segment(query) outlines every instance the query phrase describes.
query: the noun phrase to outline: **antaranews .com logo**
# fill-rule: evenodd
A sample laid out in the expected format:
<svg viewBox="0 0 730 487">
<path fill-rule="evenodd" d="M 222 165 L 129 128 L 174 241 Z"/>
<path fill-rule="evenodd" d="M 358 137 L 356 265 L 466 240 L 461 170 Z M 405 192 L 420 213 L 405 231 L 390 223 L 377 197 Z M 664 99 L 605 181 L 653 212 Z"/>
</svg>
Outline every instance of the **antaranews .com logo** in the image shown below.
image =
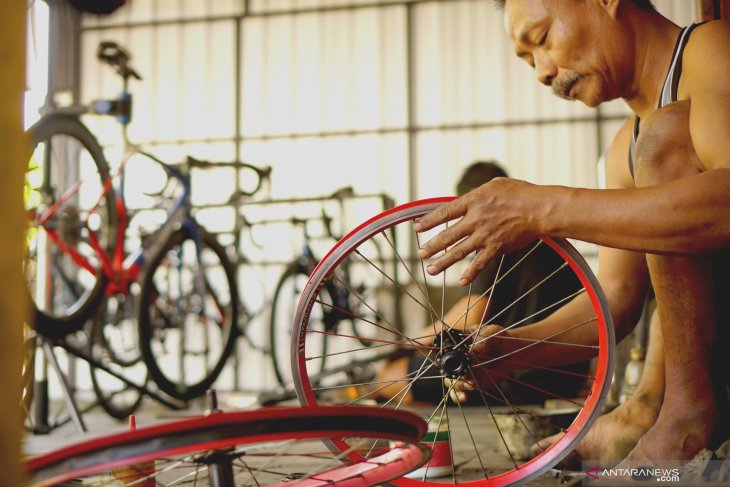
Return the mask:
<svg viewBox="0 0 730 487">
<path fill-rule="evenodd" d="M 609 479 L 625 480 L 634 482 L 639 481 L 670 482 L 680 482 L 680 468 L 674 468 L 643 467 L 635 468 L 621 468 L 617 467 L 611 468 L 601 468 L 597 466 L 585 471 L 586 475 L 594 480 Z"/>
<path fill-rule="evenodd" d="M 730 486 L 730 460 L 711 460 L 700 462 L 688 462 L 668 461 L 649 466 L 638 464 L 627 464 L 623 463 L 617 466 L 609 467 L 592 462 L 584 462 L 582 485 L 606 487 L 619 486 L 629 486 L 633 487 L 642 486 L 672 485 L 691 486 Z"/>
</svg>

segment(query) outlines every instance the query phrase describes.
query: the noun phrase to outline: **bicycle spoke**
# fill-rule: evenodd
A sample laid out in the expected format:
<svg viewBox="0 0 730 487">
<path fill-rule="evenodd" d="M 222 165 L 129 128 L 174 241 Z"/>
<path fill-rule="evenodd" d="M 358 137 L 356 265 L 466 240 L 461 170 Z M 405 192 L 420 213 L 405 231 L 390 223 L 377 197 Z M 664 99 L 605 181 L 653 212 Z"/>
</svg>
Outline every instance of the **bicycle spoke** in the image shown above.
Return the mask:
<svg viewBox="0 0 730 487">
<path fill-rule="evenodd" d="M 486 469 L 479 453 L 479 450 L 477 446 L 466 416 L 462 407 L 461 402 L 456 401 L 456 403 L 464 421 L 467 431 L 473 446 L 483 473 L 485 478 L 489 478 Z M 457 381 L 463 381 L 463 379 L 457 379 Z"/>
<path fill-rule="evenodd" d="M 427 291 L 428 287 L 424 278 L 424 288 L 421 287 L 418 281 L 411 271 L 409 267 L 404 260 L 393 244 L 383 232 L 381 232 L 393 250 L 399 261 L 423 296 L 426 300 L 428 306 L 422 305 L 430 313 L 433 320 L 436 320 L 438 316 L 437 312 L 431 304 Z M 417 303 L 421 304 L 417 299 L 404 289 L 400 288 L 403 292 L 413 299 Z M 423 269 L 423 260 L 421 260 L 422 267 Z M 425 269 L 424 274 L 425 276 Z"/>
<path fill-rule="evenodd" d="M 391 248 L 393 250 L 394 254 L 410 277 L 413 282 L 419 290 L 424 298 L 427 300 L 429 299 L 427 291 L 427 286 L 425 286 L 425 278 L 424 281 L 424 285 L 423 289 L 417 279 L 413 275 L 409 267 L 406 263 L 385 232 L 380 232 L 380 235 L 383 236 Z M 418 236 L 418 234 L 415 235 Z"/>
<path fill-rule="evenodd" d="M 425 264 L 423 259 L 419 259 L 420 266 L 423 283 L 425 289 L 428 289 L 426 278 Z M 432 325 L 434 333 L 434 338 L 438 333 L 436 326 L 436 317 L 431 311 L 430 317 L 430 321 Z M 420 235 L 414 231 L 417 247 L 421 249 L 420 240 Z M 412 276 L 413 280 L 419 285 L 420 290 L 420 285 L 418 284 L 416 279 Z M 421 291 L 426 295 L 427 295 L 427 292 Z"/>
<path fill-rule="evenodd" d="M 503 374 L 492 370 L 492 373 L 505 380 L 522 385 L 526 388 L 537 391 L 550 396 L 557 399 L 568 402 L 575 405 L 579 407 L 583 407 L 584 405 L 573 400 L 552 392 L 540 387 L 528 383 L 509 375 Z"/>
<path fill-rule="evenodd" d="M 506 449 L 515 468 L 519 468 L 518 467 L 517 463 L 508 445 L 500 428 L 490 404 L 484 397 L 480 389 L 479 391 L 485 406 L 487 407 L 493 422 L 504 445 Z M 471 367 L 469 367 L 469 371 L 475 384 L 477 384 L 476 378 Z"/>
<path fill-rule="evenodd" d="M 514 264 L 501 276 L 486 290 L 475 300 L 472 306 L 476 305 L 478 302 L 488 295 L 491 296 L 493 291 L 500 282 L 508 276 L 534 252 L 535 252 L 538 247 L 542 245 L 542 241 L 539 241 L 521 258 Z M 456 320 L 458 321 L 465 315 L 466 311 Z M 502 261 L 504 256 L 501 257 Z"/>
<path fill-rule="evenodd" d="M 577 328 L 597 321 L 597 317 L 580 323 L 567 329 L 562 330 L 542 339 L 533 340 L 525 339 L 524 341 L 532 342 L 526 346 L 513 351 L 477 364 L 475 366 L 479 366 L 488 365 L 488 364 L 528 349 L 545 342 L 551 338 L 573 330 Z M 579 344 L 559 342 L 555 343 L 559 345 L 586 348 L 594 348 L 594 346 L 590 346 Z M 518 340 L 523 340 L 523 339 L 518 338 Z"/>
<path fill-rule="evenodd" d="M 494 323 L 494 320 L 523 299 L 541 286 L 551 278 L 567 266 L 569 264 L 565 263 L 558 268 L 531 288 L 515 300 L 509 304 L 502 310 L 495 315 L 491 317 L 487 324 Z M 506 328 L 498 332 L 499 333 L 504 332 Z"/>
<path fill-rule="evenodd" d="M 239 457 L 236 461 L 240 462 L 243 467 L 247 472 L 252 480 L 253 480 L 257 487 L 262 487 L 256 478 L 256 477 L 253 471 L 248 464 Z"/>
<path fill-rule="evenodd" d="M 436 347 L 423 345 L 417 342 L 413 343 L 407 343 L 384 340 L 378 339 L 373 339 L 369 338 L 366 340 L 392 345 L 400 345 L 401 347 L 405 347 L 412 348 L 416 350 L 421 350 L 425 349 L 429 350 L 434 349 Z M 307 334 L 319 334 L 360 340 L 364 340 L 365 338 L 360 336 L 344 334 L 343 333 L 320 331 L 322 330 L 307 330 Z"/>
<path fill-rule="evenodd" d="M 378 388 L 372 391 L 371 391 L 364 395 L 362 395 L 346 404 L 346 405 L 350 405 L 367 398 L 387 388 L 389 386 L 387 385 Z M 403 378 L 407 378 L 410 376 L 414 376 L 414 378 L 409 380 L 413 381 L 417 379 L 419 371 L 415 371 L 408 374 Z M 423 373 L 427 372 L 433 365 L 430 365 Z M 357 386 L 361 385 L 359 383 L 355 383 L 350 385 Z M 396 395 L 400 394 L 399 391 Z M 404 389 L 402 387 L 401 391 Z"/>
<path fill-rule="evenodd" d="M 382 405 L 382 407 L 386 407 L 388 405 L 396 398 L 402 394 L 404 398 L 405 396 L 410 390 L 412 384 L 433 367 L 436 365 L 432 362 L 428 367 L 424 368 L 426 362 L 424 361 L 416 372 L 415 376 L 407 385 L 402 387 L 396 394 L 393 394 L 391 398 Z"/>
<path fill-rule="evenodd" d="M 355 384 L 344 384 L 331 386 L 317 387 L 312 388 L 313 391 L 321 391 L 341 389 L 356 386 L 362 386 L 386 384 L 394 384 L 400 382 L 408 382 L 412 383 L 416 380 L 422 380 L 443 379 L 447 376 L 439 375 L 431 376 L 421 377 L 423 376 L 414 377 L 413 379 L 405 377 L 398 379 L 378 381 L 359 382 Z"/>
<path fill-rule="evenodd" d="M 496 286 L 499 281 L 500 272 L 504 261 L 504 256 L 505 255 L 501 256 L 497 271 L 496 272 L 494 281 L 492 285 L 489 289 L 489 296 L 485 305 L 485 307 L 481 317 L 479 321 L 479 325 L 475 333 L 478 337 L 483 328 L 486 324 L 486 316 L 489 311 L 492 302 L 493 292 Z M 466 317 L 469 310 L 469 306 L 464 314 L 466 323 L 467 321 Z"/>
<path fill-rule="evenodd" d="M 499 386 L 494 380 L 490 374 L 486 374 L 495 389 L 499 392 L 503 399 L 505 404 L 512 409 L 515 416 L 529 434 L 533 442 L 533 444 L 537 444 L 539 449 L 542 451 L 544 451 L 540 445 L 538 440 L 535 435 L 527 426 L 524 422 L 522 418 L 514 406 L 505 395 L 502 390 Z M 470 368 L 470 373 L 473 379 L 475 379 L 473 372 Z M 552 428 L 552 423 L 547 422 Z M 538 417 L 537 415 L 531 415 L 534 417 Z M 481 389 L 479 389 L 481 395 L 482 394 Z"/>
<path fill-rule="evenodd" d="M 385 331 L 389 332 L 407 340 L 411 340 L 401 332 L 397 330 L 397 327 L 385 318 L 362 299 L 359 294 L 355 291 L 346 283 L 337 277 L 335 279 L 364 305 L 375 314 L 375 316 L 390 326 L 387 327 L 369 320 L 364 317 L 357 315 L 350 311 L 333 305 L 328 303 L 324 303 L 320 301 L 320 303 L 344 314 L 350 317 L 372 325 Z"/>
<path fill-rule="evenodd" d="M 429 301 L 425 304 L 420 301 L 399 283 L 387 274 L 375 264 L 370 261 L 370 260 L 363 256 L 364 259 L 374 268 L 379 272 L 400 291 L 411 298 L 414 302 L 425 310 L 430 312 L 435 313 L 433 307 Z"/>
</svg>

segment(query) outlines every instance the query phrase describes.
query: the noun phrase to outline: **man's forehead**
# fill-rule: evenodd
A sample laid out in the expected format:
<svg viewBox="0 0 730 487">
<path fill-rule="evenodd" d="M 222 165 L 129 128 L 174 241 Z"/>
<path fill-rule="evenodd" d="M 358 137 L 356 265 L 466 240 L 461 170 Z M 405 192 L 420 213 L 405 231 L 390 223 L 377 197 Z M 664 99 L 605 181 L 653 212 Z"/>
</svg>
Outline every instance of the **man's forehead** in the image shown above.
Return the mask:
<svg viewBox="0 0 730 487">
<path fill-rule="evenodd" d="M 504 15 L 505 29 L 512 41 L 522 42 L 529 30 L 539 23 L 548 20 L 549 16 L 549 12 L 547 4 L 551 0 L 507 0 L 504 9 Z"/>
</svg>

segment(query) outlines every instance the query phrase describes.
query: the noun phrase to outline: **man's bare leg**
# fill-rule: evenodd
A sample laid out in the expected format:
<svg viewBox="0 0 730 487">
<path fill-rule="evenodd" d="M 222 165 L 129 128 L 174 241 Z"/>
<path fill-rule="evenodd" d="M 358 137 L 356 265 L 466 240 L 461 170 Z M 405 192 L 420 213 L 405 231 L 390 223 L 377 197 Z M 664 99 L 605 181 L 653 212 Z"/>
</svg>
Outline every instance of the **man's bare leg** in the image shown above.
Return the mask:
<svg viewBox="0 0 730 487">
<path fill-rule="evenodd" d="M 714 293 L 717 285 L 713 275 L 713 261 L 709 258 L 647 255 L 648 266 L 657 301 L 664 341 L 666 386 L 664 400 L 657 420 L 628 456 L 627 461 L 654 461 L 691 459 L 703 448 L 708 446 L 720 415 L 711 377 L 711 364 L 717 321 L 715 310 Z M 696 174 L 704 169 L 694 150 L 688 128 L 689 102 L 680 102 L 658 110 L 646 125 L 637 144 L 637 186 L 644 187 L 668 182 Z"/>
<path fill-rule="evenodd" d="M 664 394 L 664 354 L 662 333 L 658 315 L 655 310 L 650 323 L 649 340 L 643 373 L 634 395 L 610 412 L 598 418 L 566 463 L 572 464 L 585 460 L 599 461 L 605 464 L 616 463 L 626 457 L 636 445 L 640 438 L 652 427 L 658 416 Z M 559 439 L 563 435 L 560 433 L 544 439 L 540 441 L 540 447 L 545 448 Z M 541 448 L 536 445 L 532 448 L 533 454 L 538 454 Z"/>
</svg>

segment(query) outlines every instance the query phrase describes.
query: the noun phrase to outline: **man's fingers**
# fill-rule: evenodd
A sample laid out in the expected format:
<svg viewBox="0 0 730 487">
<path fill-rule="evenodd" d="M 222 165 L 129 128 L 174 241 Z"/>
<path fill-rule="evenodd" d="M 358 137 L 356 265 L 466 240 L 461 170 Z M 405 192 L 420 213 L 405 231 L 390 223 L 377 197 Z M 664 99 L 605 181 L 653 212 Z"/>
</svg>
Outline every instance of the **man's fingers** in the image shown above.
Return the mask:
<svg viewBox="0 0 730 487">
<path fill-rule="evenodd" d="M 459 285 L 463 287 L 474 281 L 479 274 L 485 269 L 494 256 L 493 252 L 486 248 L 483 248 L 478 254 L 460 278 Z"/>
<path fill-rule="evenodd" d="M 419 218 L 414 224 L 414 230 L 417 232 L 422 232 L 430 229 L 440 224 L 442 224 L 459 217 L 465 214 L 467 209 L 467 205 L 464 198 L 459 198 L 448 203 L 442 205 L 425 215 Z"/>
<path fill-rule="evenodd" d="M 472 238 L 467 238 L 456 245 L 450 248 L 445 252 L 436 260 L 428 264 L 426 270 L 431 275 L 435 275 L 441 272 L 457 262 L 465 258 L 475 250 L 475 244 Z"/>
<path fill-rule="evenodd" d="M 444 230 L 424 244 L 418 252 L 418 256 L 422 259 L 428 258 L 445 249 L 451 247 L 465 237 L 468 232 L 464 229 L 464 225 L 460 222 Z"/>
<path fill-rule="evenodd" d="M 454 403 L 463 403 L 467 401 L 468 397 L 467 391 L 473 391 L 473 387 L 467 382 L 462 379 L 456 379 L 455 383 L 453 387 L 452 386 L 453 381 L 449 378 L 444 379 L 444 384 L 447 389 L 449 389 L 449 395 L 451 399 Z"/>
</svg>

